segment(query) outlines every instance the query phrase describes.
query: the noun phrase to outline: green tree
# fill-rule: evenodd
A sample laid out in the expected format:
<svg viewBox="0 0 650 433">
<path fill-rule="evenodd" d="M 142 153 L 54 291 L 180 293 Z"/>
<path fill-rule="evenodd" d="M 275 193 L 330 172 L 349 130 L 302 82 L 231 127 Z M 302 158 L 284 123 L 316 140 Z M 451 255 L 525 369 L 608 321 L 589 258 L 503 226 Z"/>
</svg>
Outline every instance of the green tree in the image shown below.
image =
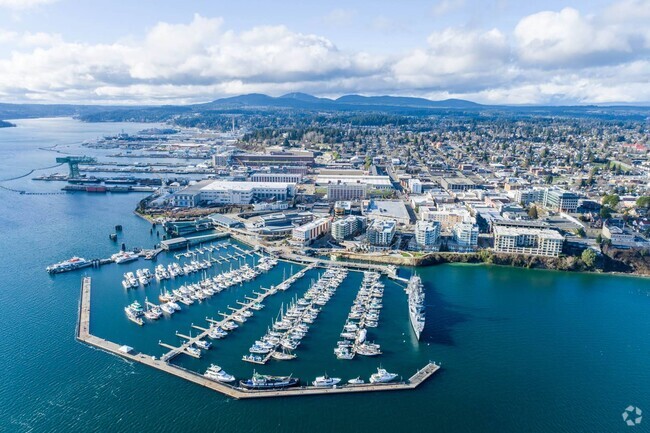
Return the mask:
<svg viewBox="0 0 650 433">
<path fill-rule="evenodd" d="M 538 211 L 537 207 L 533 205 L 534 206 L 531 206 L 528 212 L 529 217 L 532 219 L 538 219 Z"/>
<path fill-rule="evenodd" d="M 553 175 L 550 174 L 546 176 L 545 181 L 548 184 L 552 184 L 553 182 Z"/>
<path fill-rule="evenodd" d="M 601 243 L 602 245 L 603 237 L 602 239 L 602 234 L 599 233 L 596 237 L 595 239 L 596 243 L 600 245 Z"/>
<path fill-rule="evenodd" d="M 641 209 L 650 209 L 650 196 L 640 196 L 636 201 L 636 206 Z"/>
<path fill-rule="evenodd" d="M 600 211 L 600 217 L 603 219 L 607 219 L 611 218 L 612 213 L 612 209 L 607 206 L 603 206 Z"/>
<path fill-rule="evenodd" d="M 581 259 L 585 265 L 589 268 L 593 268 L 596 262 L 596 258 L 597 258 L 596 254 L 592 249 L 588 248 L 583 251 L 581 255 Z"/>
<path fill-rule="evenodd" d="M 620 201 L 620 197 L 616 194 L 609 194 L 604 196 L 602 200 L 602 204 L 605 206 L 610 206 L 608 207 L 614 208 L 618 205 Z"/>
</svg>

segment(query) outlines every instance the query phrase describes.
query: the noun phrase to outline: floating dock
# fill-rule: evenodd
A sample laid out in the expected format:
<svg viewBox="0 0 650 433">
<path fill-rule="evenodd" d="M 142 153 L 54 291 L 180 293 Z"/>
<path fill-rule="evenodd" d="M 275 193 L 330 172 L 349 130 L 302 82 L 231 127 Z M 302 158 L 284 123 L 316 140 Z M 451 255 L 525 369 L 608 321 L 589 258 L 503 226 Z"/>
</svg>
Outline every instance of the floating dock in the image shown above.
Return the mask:
<svg viewBox="0 0 650 433">
<path fill-rule="evenodd" d="M 371 384 L 345 385 L 328 388 L 308 386 L 269 390 L 248 390 L 208 379 L 201 375 L 152 356 L 135 351 L 131 348 L 95 336 L 90 333 L 90 323 L 91 277 L 83 277 L 82 281 L 76 333 L 77 340 L 112 354 L 143 364 L 237 399 L 332 394 L 338 394 L 360 392 L 391 391 L 415 389 L 441 368 L 439 365 L 431 362 L 411 376 L 407 381 L 381 384 Z"/>
</svg>

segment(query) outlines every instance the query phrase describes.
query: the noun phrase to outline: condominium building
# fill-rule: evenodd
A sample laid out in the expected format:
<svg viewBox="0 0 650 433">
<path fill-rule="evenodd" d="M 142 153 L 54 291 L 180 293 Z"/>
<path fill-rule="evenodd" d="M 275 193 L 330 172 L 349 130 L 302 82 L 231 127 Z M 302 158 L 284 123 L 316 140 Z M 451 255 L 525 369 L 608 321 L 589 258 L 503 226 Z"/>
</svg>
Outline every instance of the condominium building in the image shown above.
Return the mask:
<svg viewBox="0 0 650 433">
<path fill-rule="evenodd" d="M 396 221 L 380 220 L 375 220 L 368 226 L 367 233 L 367 241 L 370 246 L 371 250 L 384 250 L 389 248 L 392 242 L 396 232 Z"/>
<path fill-rule="evenodd" d="M 438 242 L 440 234 L 440 222 L 424 221 L 421 220 L 416 223 L 415 230 L 415 234 L 416 244 L 419 249 L 426 250 L 430 250 L 435 248 Z"/>
<path fill-rule="evenodd" d="M 479 230 L 477 225 L 473 223 L 469 222 L 462 222 L 456 224 L 453 228 L 452 232 L 453 234 L 453 238 L 458 249 L 461 250 L 471 250 L 476 248 L 478 244 L 478 236 Z"/>
<path fill-rule="evenodd" d="M 360 233 L 364 228 L 367 220 L 363 217 L 351 215 L 343 219 L 338 220 L 333 223 L 331 227 L 332 233 L 333 238 L 338 241 L 342 241 L 349 237 L 354 236 Z"/>
<path fill-rule="evenodd" d="M 470 212 L 466 209 L 456 208 L 445 208 L 438 210 L 434 207 L 426 206 L 420 207 L 420 220 L 439 222 L 442 230 L 448 230 L 454 227 L 455 225 L 471 218 Z"/>
<path fill-rule="evenodd" d="M 330 231 L 330 222 L 329 218 L 321 218 L 294 228 L 292 232 L 292 240 L 299 243 L 306 245 L 312 242 L 313 240 Z"/>
<path fill-rule="evenodd" d="M 423 188 L 422 182 L 418 179 L 408 179 L 408 187 L 411 193 L 414 194 L 422 194 Z"/>
<path fill-rule="evenodd" d="M 554 230 L 547 229 L 516 227 L 497 226 L 494 227 L 494 250 L 497 252 L 523 254 L 539 256 L 556 257 L 561 253 L 564 240 L 564 236 Z"/>
<path fill-rule="evenodd" d="M 514 201 L 522 205 L 526 206 L 532 203 L 543 203 L 546 192 L 546 189 L 535 189 L 532 188 L 528 189 L 519 189 L 512 191 L 511 195 Z"/>
</svg>

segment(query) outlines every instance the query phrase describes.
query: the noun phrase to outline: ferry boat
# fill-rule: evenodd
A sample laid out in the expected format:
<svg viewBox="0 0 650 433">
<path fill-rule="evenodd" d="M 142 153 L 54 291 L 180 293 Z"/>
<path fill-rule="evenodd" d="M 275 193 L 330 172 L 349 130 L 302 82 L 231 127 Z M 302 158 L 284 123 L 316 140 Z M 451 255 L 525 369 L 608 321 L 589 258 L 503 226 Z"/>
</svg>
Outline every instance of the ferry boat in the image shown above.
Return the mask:
<svg viewBox="0 0 650 433">
<path fill-rule="evenodd" d="M 387 372 L 386 370 L 382 368 L 378 368 L 377 373 L 373 373 L 370 377 L 370 383 L 387 383 L 393 380 L 397 377 L 397 374 Z"/>
<path fill-rule="evenodd" d="M 254 372 L 252 379 L 240 380 L 240 386 L 245 389 L 271 389 L 284 388 L 296 386 L 299 384 L 299 379 L 288 376 L 276 376 L 264 375 Z"/>
<path fill-rule="evenodd" d="M 125 251 L 121 251 L 111 256 L 111 260 L 118 264 L 122 264 L 130 262 L 138 259 L 138 254 L 133 252 Z"/>
<path fill-rule="evenodd" d="M 91 262 L 83 258 L 75 256 L 68 260 L 57 263 L 46 267 L 46 271 L 49 273 L 58 273 L 65 272 L 81 268 L 81 267 L 90 266 Z"/>
<path fill-rule="evenodd" d="M 425 325 L 425 307 L 424 309 L 425 294 L 423 290 L 423 285 L 419 276 L 415 275 L 410 278 L 410 280 L 406 289 L 408 296 L 409 315 L 411 326 L 418 340 L 419 340 Z"/>
</svg>

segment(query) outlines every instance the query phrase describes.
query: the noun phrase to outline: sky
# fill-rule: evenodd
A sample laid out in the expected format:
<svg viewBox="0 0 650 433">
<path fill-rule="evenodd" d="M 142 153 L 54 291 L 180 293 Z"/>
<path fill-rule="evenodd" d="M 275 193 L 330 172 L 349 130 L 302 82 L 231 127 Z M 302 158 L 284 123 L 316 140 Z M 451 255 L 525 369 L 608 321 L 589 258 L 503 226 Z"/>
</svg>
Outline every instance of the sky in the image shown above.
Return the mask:
<svg viewBox="0 0 650 433">
<path fill-rule="evenodd" d="M 260 92 L 275 96 L 295 91 L 329 98 L 348 94 L 418 96 L 433 99 L 461 98 L 488 104 L 650 104 L 650 0 L 585 1 L 457 0 L 372 0 L 312 2 L 301 1 L 149 0 L 0 0 L 0 102 L 119 104 L 180 104 L 210 101 L 221 97 Z"/>
</svg>

